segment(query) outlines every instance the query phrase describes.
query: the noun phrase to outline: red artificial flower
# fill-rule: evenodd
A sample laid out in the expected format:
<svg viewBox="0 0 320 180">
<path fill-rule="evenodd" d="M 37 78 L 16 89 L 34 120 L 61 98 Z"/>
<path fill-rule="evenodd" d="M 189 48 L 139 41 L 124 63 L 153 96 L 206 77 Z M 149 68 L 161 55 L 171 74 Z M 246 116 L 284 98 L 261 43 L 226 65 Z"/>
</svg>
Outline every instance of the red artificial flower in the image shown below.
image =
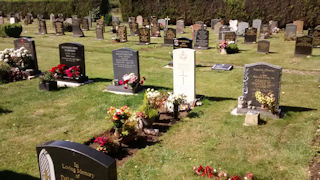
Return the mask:
<svg viewBox="0 0 320 180">
<path fill-rule="evenodd" d="M 232 180 L 240 180 L 240 177 L 239 176 L 235 176 L 230 179 Z"/>
<path fill-rule="evenodd" d="M 144 81 L 143 82 L 141 79 L 140 84 L 143 85 Z"/>
<path fill-rule="evenodd" d="M 123 83 L 123 81 L 121 79 L 119 82 L 119 85 L 122 85 Z"/>
</svg>

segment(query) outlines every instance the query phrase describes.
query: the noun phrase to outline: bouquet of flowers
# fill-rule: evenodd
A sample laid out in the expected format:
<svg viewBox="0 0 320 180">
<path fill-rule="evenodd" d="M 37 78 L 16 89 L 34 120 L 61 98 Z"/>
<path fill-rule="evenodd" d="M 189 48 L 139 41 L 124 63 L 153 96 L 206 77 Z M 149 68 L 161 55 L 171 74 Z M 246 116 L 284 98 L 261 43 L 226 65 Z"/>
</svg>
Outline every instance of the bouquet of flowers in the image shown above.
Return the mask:
<svg viewBox="0 0 320 180">
<path fill-rule="evenodd" d="M 176 95 L 171 92 L 169 92 L 168 102 L 173 104 L 174 105 L 179 105 L 185 103 L 186 103 L 186 96 L 183 94 L 176 94 Z"/>
<path fill-rule="evenodd" d="M 156 90 L 148 88 L 146 93 L 147 99 L 150 104 L 152 104 L 155 109 L 160 109 L 164 105 L 168 98 L 168 93 L 166 92 L 160 92 Z"/>
<path fill-rule="evenodd" d="M 52 68 L 50 71 L 54 76 L 56 78 L 62 78 L 64 76 L 65 72 L 66 65 L 64 64 L 60 64 L 57 66 Z"/>
<path fill-rule="evenodd" d="M 108 138 L 103 136 L 99 136 L 101 137 L 98 137 L 93 141 L 98 144 L 98 147 L 95 149 L 102 152 L 106 152 L 110 154 L 115 153 L 116 153 L 119 147 L 119 145 Z"/>
<path fill-rule="evenodd" d="M 220 52 L 221 50 L 222 49 L 226 49 L 230 46 L 228 44 L 224 39 L 219 45 L 218 43 L 218 48 Z"/>
<path fill-rule="evenodd" d="M 145 77 L 142 78 L 144 79 L 140 81 L 138 77 L 133 73 L 129 73 L 131 74 L 126 74 L 121 78 L 124 80 L 120 80 L 119 83 L 121 85 L 125 85 L 126 90 L 128 88 L 133 89 L 138 87 L 144 83 L 145 79 Z"/>
<path fill-rule="evenodd" d="M 209 167 L 211 166 L 202 167 L 201 165 L 198 167 L 193 167 L 193 170 L 196 175 L 210 178 L 222 180 L 253 180 L 253 174 L 249 172 L 242 179 L 241 177 L 237 175 L 233 176 L 230 177 L 226 172 L 222 171 L 218 172 L 216 169 Z"/>
<path fill-rule="evenodd" d="M 255 94 L 256 99 L 260 104 L 261 102 L 262 108 L 266 108 L 272 111 L 272 113 L 275 113 L 276 112 L 275 108 L 276 104 L 275 99 L 276 101 L 274 94 L 270 92 L 269 93 L 265 95 L 261 92 L 260 91 L 256 91 Z"/>
<path fill-rule="evenodd" d="M 8 48 L 3 51 L 0 51 L 0 61 L 2 61 L 9 64 L 12 67 L 17 67 L 20 69 L 25 69 L 32 65 L 31 56 L 31 55 L 26 48 L 22 47 L 16 50 L 12 48 Z"/>
<path fill-rule="evenodd" d="M 73 66 L 65 70 L 65 74 L 69 77 L 71 78 L 71 77 L 75 79 L 75 78 L 79 77 L 80 73 L 80 66 Z"/>
<path fill-rule="evenodd" d="M 124 106 L 119 109 L 117 109 L 114 107 L 110 107 L 107 113 L 108 113 L 108 116 L 105 118 L 111 118 L 111 120 L 113 123 L 116 129 L 118 129 L 122 127 L 122 126 L 125 122 L 130 116 L 129 108 L 128 106 Z"/>
</svg>

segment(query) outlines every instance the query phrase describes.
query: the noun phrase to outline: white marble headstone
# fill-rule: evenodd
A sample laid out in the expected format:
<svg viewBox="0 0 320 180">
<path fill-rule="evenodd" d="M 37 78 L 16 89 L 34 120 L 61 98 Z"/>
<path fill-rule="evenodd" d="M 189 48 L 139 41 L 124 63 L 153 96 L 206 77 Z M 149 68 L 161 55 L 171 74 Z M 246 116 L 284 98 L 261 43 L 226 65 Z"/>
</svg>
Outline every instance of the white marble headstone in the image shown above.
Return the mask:
<svg viewBox="0 0 320 180">
<path fill-rule="evenodd" d="M 238 28 L 238 20 L 229 20 L 230 30 L 236 32 Z"/>
<path fill-rule="evenodd" d="M 12 17 L 10 19 L 10 24 L 14 24 L 15 23 L 15 19 L 16 18 Z"/>
<path fill-rule="evenodd" d="M 192 104 L 195 100 L 195 50 L 187 48 L 179 48 L 181 49 L 177 49 L 173 50 L 173 73 L 174 93 L 175 95 L 184 94 L 187 98 L 187 102 Z"/>
<path fill-rule="evenodd" d="M 257 29 L 258 32 L 260 32 L 261 24 L 262 24 L 262 20 L 258 19 L 254 19 L 252 25 L 252 27 Z"/>
</svg>

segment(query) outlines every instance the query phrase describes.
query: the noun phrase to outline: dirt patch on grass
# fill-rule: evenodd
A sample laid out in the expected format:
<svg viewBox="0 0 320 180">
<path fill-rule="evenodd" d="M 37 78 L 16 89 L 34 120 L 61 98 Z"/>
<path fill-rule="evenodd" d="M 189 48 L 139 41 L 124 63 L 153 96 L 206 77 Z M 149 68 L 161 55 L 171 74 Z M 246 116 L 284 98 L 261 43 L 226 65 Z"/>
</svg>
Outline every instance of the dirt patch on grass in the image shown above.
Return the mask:
<svg viewBox="0 0 320 180">
<path fill-rule="evenodd" d="M 320 180 L 320 130 L 319 126 L 320 124 L 319 122 L 317 127 L 318 127 L 315 138 L 313 140 L 313 145 L 316 149 L 316 153 L 311 162 L 310 161 L 309 169 L 310 179 L 313 180 Z"/>
</svg>

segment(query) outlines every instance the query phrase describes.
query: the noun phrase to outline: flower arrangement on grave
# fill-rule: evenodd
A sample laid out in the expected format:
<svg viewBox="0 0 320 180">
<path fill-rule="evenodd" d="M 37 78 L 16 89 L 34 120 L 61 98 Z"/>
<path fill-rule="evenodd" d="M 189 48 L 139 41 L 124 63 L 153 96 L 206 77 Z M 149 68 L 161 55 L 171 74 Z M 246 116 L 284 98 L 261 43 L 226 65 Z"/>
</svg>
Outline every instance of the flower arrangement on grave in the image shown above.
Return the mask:
<svg viewBox="0 0 320 180">
<path fill-rule="evenodd" d="M 58 89 L 57 86 L 56 78 L 54 77 L 53 73 L 49 72 L 51 71 L 47 71 L 43 74 L 44 75 L 40 77 L 40 81 L 39 88 L 41 90 L 48 90 L 48 91 L 52 90 L 56 90 Z"/>
<path fill-rule="evenodd" d="M 80 66 L 73 66 L 68 68 L 65 64 L 59 64 L 58 66 L 51 68 L 50 72 L 53 74 L 56 79 L 61 79 L 65 77 L 65 76 L 72 79 L 78 79 L 80 76 Z"/>
<path fill-rule="evenodd" d="M 226 172 L 222 171 L 217 171 L 216 169 L 212 168 L 209 166 L 204 167 L 200 165 L 199 167 L 193 167 L 193 170 L 196 175 L 210 178 L 214 179 L 225 180 L 243 180 L 241 179 L 248 180 L 253 180 L 253 174 L 251 173 L 247 173 L 242 179 L 241 177 L 237 175 L 233 176 L 228 176 L 228 174 Z"/>
<path fill-rule="evenodd" d="M 256 91 L 255 94 L 256 99 L 261 105 L 261 109 L 267 109 L 271 111 L 272 113 L 276 113 L 276 100 L 274 94 L 270 92 L 266 94 L 264 94 L 260 91 Z"/>
<path fill-rule="evenodd" d="M 65 74 L 70 78 L 74 78 L 75 79 L 79 77 L 80 75 L 80 67 L 79 65 L 77 66 L 73 66 L 65 70 Z"/>
<path fill-rule="evenodd" d="M 110 154 L 114 154 L 117 153 L 117 152 L 119 148 L 119 144 L 115 142 L 109 138 L 102 136 L 95 138 L 94 143 L 96 143 L 99 145 L 96 148 L 96 150 Z"/>
<path fill-rule="evenodd" d="M 217 45 L 217 47 L 219 51 L 220 54 L 227 54 L 226 50 L 229 46 L 227 42 L 224 40 L 222 42 Z"/>
<path fill-rule="evenodd" d="M 131 74 L 126 74 L 121 78 L 123 79 L 119 81 L 119 85 L 124 85 L 124 88 L 127 89 L 135 89 L 142 85 L 146 79 L 147 78 L 143 77 L 142 80 L 139 80 L 138 76 L 137 76 L 133 73 L 129 73 Z"/>
<path fill-rule="evenodd" d="M 168 105 L 169 107 L 173 105 L 173 110 L 174 118 L 177 119 L 178 119 L 179 113 L 179 105 L 186 103 L 186 96 L 183 94 L 173 94 L 172 92 L 168 92 L 168 96 L 169 94 L 167 101 L 168 101 Z"/>
<path fill-rule="evenodd" d="M 63 77 L 65 74 L 66 65 L 64 64 L 59 64 L 58 66 L 54 67 L 52 67 L 50 71 L 54 76 L 57 80 L 59 78 L 63 78 Z"/>
<path fill-rule="evenodd" d="M 236 43 L 233 41 L 226 42 L 224 39 L 220 44 L 217 45 L 218 51 L 219 49 L 220 54 L 231 54 L 238 53 L 239 51 L 239 49 Z"/>
</svg>

